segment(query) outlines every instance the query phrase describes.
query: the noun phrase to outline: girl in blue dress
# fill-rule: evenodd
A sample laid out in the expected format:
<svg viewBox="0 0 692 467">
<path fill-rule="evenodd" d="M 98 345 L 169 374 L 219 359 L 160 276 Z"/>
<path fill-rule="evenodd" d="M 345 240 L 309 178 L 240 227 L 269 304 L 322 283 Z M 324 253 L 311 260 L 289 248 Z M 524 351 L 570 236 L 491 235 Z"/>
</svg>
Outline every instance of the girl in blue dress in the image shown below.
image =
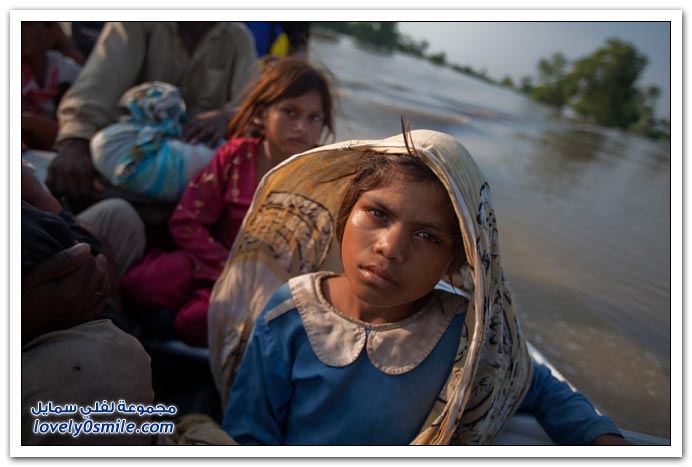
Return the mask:
<svg viewBox="0 0 692 467">
<path fill-rule="evenodd" d="M 597 414 L 586 398 L 553 377 L 548 369 L 530 360 L 501 264 L 496 221 L 487 182 L 462 144 L 448 135 L 422 130 L 379 141 L 353 141 L 323 147 L 295 156 L 267 175 L 259 188 L 223 274 L 215 287 L 210 315 L 212 367 L 222 394 L 228 394 L 222 428 L 240 444 L 354 445 L 447 444 L 489 444 L 517 410 L 531 410 L 552 439 L 559 444 L 626 443 L 610 419 Z"/>
</svg>

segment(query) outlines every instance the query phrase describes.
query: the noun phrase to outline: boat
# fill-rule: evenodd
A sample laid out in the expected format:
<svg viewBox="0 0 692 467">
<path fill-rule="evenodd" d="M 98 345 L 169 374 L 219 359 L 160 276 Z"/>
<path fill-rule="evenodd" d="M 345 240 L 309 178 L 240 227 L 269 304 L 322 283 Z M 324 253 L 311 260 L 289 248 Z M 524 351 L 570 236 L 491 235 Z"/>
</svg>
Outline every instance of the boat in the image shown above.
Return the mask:
<svg viewBox="0 0 692 467">
<path fill-rule="evenodd" d="M 198 388 L 191 394 L 183 394 L 186 387 L 182 387 L 178 393 L 170 395 L 178 398 L 175 402 L 183 405 L 182 411 L 205 412 L 218 420 L 220 413 L 219 399 L 209 371 L 209 353 L 206 348 L 194 347 L 177 340 L 164 341 L 153 339 L 144 339 L 143 344 L 152 357 L 155 371 L 175 366 L 175 375 L 181 374 L 181 366 L 195 372 L 195 378 L 186 378 L 188 391 L 191 384 Z M 491 444 L 496 446 L 555 445 L 532 414 L 517 413 L 509 421 L 502 431 Z M 635 445 L 658 446 L 671 445 L 670 440 L 644 433 L 621 429 L 623 436 Z M 550 369 L 554 376 L 576 389 L 530 342 L 527 347 L 532 358 Z"/>
<path fill-rule="evenodd" d="M 491 444 L 494 445 L 555 445 L 540 425 L 534 416 L 522 413 L 518 413 L 513 416 L 500 434 L 495 439 Z M 662 445 L 660 446 L 671 445 L 670 440 L 647 434 L 628 430 L 620 429 L 624 437 L 635 445 Z M 528 347 L 529 353 L 533 360 L 548 367 L 556 378 L 567 383 L 573 390 L 577 390 L 555 367 L 548 359 L 529 342 Z"/>
<path fill-rule="evenodd" d="M 223 409 L 209 368 L 210 354 L 207 348 L 193 347 L 179 340 L 153 337 L 145 337 L 141 339 L 143 345 L 152 358 L 152 368 L 155 393 L 159 401 L 178 406 L 178 414 L 197 413 L 205 413 L 220 422 Z M 499 446 L 555 445 L 533 415 L 517 412 L 491 444 Z M 55 156 L 54 152 L 30 150 L 22 153 L 23 159 L 33 165 L 38 179 L 43 181 L 51 159 Z M 644 433 L 620 429 L 624 437 L 635 445 L 662 446 L 671 445 L 670 440 Z M 539 350 L 529 343 L 528 350 L 533 359 L 549 368 L 554 376 L 570 385 L 573 389 L 577 390 Z M 440 287 L 447 290 L 450 286 L 441 282 Z"/>
</svg>

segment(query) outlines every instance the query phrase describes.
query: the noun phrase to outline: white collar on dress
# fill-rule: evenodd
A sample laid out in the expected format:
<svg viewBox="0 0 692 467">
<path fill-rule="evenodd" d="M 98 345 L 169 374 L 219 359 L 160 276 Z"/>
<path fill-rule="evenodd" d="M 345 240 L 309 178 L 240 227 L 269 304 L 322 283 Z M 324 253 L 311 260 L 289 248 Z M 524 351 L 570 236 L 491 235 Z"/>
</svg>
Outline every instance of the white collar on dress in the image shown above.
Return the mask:
<svg viewBox="0 0 692 467">
<path fill-rule="evenodd" d="M 336 274 L 329 272 L 317 272 L 296 277 L 289 280 L 289 285 L 295 305 L 299 312 L 311 346 L 319 360 L 329 366 L 338 367 L 347 366 L 355 361 L 365 346 L 371 363 L 382 372 L 392 375 L 399 375 L 413 370 L 431 353 L 450 324 L 455 315 L 466 310 L 468 302 L 465 297 L 438 290 L 433 291 L 425 306 L 413 315 L 398 322 L 382 324 L 372 324 L 349 317 L 341 313 L 326 300 L 321 291 L 321 280 Z M 282 313 L 272 313 L 266 317 L 268 322 Z M 369 329 L 369 336 L 365 331 Z"/>
</svg>

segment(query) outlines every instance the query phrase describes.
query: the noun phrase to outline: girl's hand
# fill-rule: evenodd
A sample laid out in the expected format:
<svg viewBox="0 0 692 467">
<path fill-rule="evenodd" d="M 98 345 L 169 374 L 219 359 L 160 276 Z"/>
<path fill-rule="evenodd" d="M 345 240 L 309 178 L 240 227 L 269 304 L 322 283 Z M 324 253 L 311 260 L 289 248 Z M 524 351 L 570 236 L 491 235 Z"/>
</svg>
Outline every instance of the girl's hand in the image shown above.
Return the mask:
<svg viewBox="0 0 692 467">
<path fill-rule="evenodd" d="M 620 436 L 612 434 L 605 434 L 607 435 L 602 435 L 594 439 L 591 443 L 591 445 L 634 445 L 624 438 Z"/>
<path fill-rule="evenodd" d="M 201 113 L 191 119 L 184 127 L 183 139 L 190 144 L 194 144 L 203 143 L 212 148 L 224 137 L 228 123 L 230 119 L 226 113 L 220 110 L 213 110 Z"/>
</svg>

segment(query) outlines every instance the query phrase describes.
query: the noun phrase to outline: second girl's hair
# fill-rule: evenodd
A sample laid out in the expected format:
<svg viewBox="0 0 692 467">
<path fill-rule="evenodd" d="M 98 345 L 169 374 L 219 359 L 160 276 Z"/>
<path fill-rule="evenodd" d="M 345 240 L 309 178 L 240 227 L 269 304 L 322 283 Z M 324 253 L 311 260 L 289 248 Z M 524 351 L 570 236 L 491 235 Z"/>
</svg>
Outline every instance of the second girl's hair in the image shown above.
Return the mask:
<svg viewBox="0 0 692 467">
<path fill-rule="evenodd" d="M 229 123 L 226 136 L 228 140 L 235 138 L 247 136 L 264 136 L 264 130 L 253 123 L 253 118 L 268 107 L 282 99 L 297 97 L 314 90 L 320 94 L 324 116 L 324 125 L 328 130 L 328 134 L 333 134 L 332 103 L 332 97 L 328 80 L 324 74 L 314 68 L 303 59 L 296 57 L 287 57 L 268 63 L 264 68 L 257 82 L 247 92 L 240 107 Z"/>
</svg>

